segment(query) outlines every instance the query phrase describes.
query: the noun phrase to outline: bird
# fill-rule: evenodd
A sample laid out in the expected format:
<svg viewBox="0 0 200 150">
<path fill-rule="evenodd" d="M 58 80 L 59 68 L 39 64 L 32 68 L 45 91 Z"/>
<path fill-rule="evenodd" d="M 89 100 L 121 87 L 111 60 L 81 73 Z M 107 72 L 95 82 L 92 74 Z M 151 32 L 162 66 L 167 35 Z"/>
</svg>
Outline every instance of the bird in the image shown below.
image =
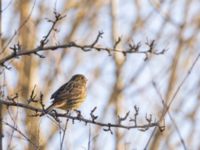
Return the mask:
<svg viewBox="0 0 200 150">
<path fill-rule="evenodd" d="M 85 100 L 87 95 L 87 90 L 86 86 L 87 82 L 87 78 L 84 75 L 80 74 L 76 74 L 72 76 L 72 77 L 68 82 L 64 84 L 59 88 L 51 95 L 51 99 L 53 99 L 52 104 L 48 107 L 45 110 L 46 113 L 50 112 L 53 108 L 57 108 L 68 111 L 74 110 L 78 109 Z"/>
</svg>

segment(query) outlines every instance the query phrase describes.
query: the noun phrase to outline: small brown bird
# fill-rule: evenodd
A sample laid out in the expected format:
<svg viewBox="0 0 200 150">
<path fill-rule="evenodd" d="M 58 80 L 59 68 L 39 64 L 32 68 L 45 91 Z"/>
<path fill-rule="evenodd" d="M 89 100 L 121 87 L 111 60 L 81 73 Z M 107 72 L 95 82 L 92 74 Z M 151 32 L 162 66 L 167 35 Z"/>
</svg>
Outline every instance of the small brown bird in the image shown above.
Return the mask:
<svg viewBox="0 0 200 150">
<path fill-rule="evenodd" d="M 86 97 L 87 92 L 86 87 L 87 79 L 84 75 L 80 74 L 77 74 L 73 76 L 68 82 L 63 85 L 56 91 L 52 94 L 51 99 L 53 99 L 52 103 L 45 111 L 45 112 L 49 112 L 50 111 L 54 108 L 59 108 L 65 110 L 73 110 L 79 108 L 81 104 L 82 104 Z"/>
</svg>

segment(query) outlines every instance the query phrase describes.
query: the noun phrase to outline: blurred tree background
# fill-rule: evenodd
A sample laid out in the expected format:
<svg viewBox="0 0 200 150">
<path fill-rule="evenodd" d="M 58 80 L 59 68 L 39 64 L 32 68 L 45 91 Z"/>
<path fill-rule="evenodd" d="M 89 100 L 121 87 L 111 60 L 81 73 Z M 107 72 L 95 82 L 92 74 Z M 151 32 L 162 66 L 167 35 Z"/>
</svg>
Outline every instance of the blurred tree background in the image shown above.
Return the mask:
<svg viewBox="0 0 200 150">
<path fill-rule="evenodd" d="M 46 20 L 54 18 L 54 11 L 67 16 L 59 21 L 50 35 L 47 45 L 58 45 L 74 41 L 86 45 L 94 41 L 99 31 L 104 32 L 103 37 L 99 40 L 97 45 L 112 48 L 120 36 L 121 40 L 114 48 L 123 50 L 127 49 L 130 43 L 141 43 L 140 51 L 147 50 L 147 43 L 152 40 L 156 42 L 155 51 L 167 50 L 164 54 L 158 55 L 138 53 L 126 54 L 114 52 L 109 56 L 106 51 L 90 51 L 86 52 L 76 48 L 61 48 L 59 50 L 39 52 L 46 58 L 41 58 L 34 55 L 27 55 L 9 61 L 5 64 L 12 69 L 1 66 L 0 70 L 1 90 L 0 95 L 1 100 L 19 94 L 17 100 L 26 104 L 34 87 L 38 98 L 41 92 L 46 107 L 50 104 L 50 96 L 58 87 L 69 80 L 75 73 L 83 73 L 88 79 L 88 97 L 80 109 L 84 117 L 89 117 L 92 109 L 96 106 L 97 108 L 95 112 L 101 122 L 109 122 L 118 123 L 117 116 L 123 116 L 129 111 L 133 116 L 135 104 L 139 108 L 138 123 L 145 123 L 145 115 L 152 115 L 153 120 L 159 120 L 163 110 L 162 98 L 167 103 L 174 100 L 169 109 L 170 116 L 165 115 L 165 131 L 161 132 L 157 129 L 151 128 L 144 132 L 136 129 L 127 130 L 117 128 L 113 129 L 113 134 L 106 132 L 99 126 L 85 124 L 77 121 L 68 123 L 63 145 L 63 149 L 116 149 L 121 150 L 128 149 L 200 149 L 200 144 L 198 140 L 200 138 L 199 115 L 200 92 L 199 63 L 198 59 L 200 46 L 200 0 L 194 0 L 80 0 L 1 0 L 1 40 L 0 61 L 13 51 L 9 48 L 19 42 L 22 50 L 30 50 L 38 47 L 41 41 L 48 32 L 52 23 Z M 8 107 L 1 105 L 2 144 L 4 149 L 60 149 L 61 128 L 55 121 L 46 115 L 42 117 L 31 117 L 33 113 L 29 110 L 16 107 Z M 61 126 L 65 126 L 65 119 L 61 119 Z M 132 124 L 127 119 L 123 124 Z M 33 103 L 34 107 L 41 107 Z"/>
</svg>

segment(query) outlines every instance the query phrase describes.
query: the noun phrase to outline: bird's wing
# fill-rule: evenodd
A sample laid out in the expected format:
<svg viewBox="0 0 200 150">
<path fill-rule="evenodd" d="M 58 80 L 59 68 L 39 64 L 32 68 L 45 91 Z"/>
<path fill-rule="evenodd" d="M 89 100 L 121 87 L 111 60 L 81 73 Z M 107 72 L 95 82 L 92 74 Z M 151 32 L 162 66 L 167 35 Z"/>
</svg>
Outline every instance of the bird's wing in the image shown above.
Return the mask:
<svg viewBox="0 0 200 150">
<path fill-rule="evenodd" d="M 83 93 L 82 95 L 83 90 L 83 86 L 80 86 L 82 85 L 77 83 L 71 82 L 69 82 L 65 84 L 59 88 L 56 92 L 52 94 L 51 98 L 55 99 L 53 101 L 53 103 L 64 100 L 74 99 L 78 99 L 83 97 Z"/>
<path fill-rule="evenodd" d="M 51 99 L 55 98 L 61 91 L 65 90 L 65 86 L 66 87 L 68 83 L 66 83 L 63 85 L 58 89 L 51 95 Z"/>
</svg>

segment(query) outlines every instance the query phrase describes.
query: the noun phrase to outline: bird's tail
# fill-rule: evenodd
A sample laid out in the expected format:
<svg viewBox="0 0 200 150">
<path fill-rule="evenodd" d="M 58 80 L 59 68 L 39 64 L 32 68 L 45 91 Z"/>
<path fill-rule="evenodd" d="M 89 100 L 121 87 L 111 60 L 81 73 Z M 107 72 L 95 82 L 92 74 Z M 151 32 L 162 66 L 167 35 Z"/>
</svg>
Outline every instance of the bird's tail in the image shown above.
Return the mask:
<svg viewBox="0 0 200 150">
<path fill-rule="evenodd" d="M 52 104 L 45 109 L 44 110 L 40 115 L 41 116 L 42 116 L 49 113 L 49 112 L 53 110 L 53 106 L 55 105 Z"/>
</svg>

